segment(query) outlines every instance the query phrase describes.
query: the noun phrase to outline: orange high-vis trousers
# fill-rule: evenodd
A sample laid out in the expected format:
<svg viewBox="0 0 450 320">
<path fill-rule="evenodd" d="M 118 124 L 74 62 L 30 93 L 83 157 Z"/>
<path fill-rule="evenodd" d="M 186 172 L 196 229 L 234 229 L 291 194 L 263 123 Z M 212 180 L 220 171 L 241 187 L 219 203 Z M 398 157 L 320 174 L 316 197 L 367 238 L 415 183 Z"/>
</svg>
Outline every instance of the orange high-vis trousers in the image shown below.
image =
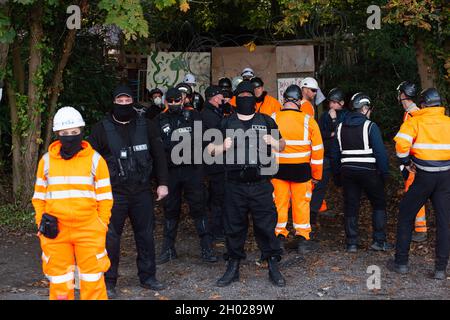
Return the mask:
<svg viewBox="0 0 450 320">
<path fill-rule="evenodd" d="M 310 204 L 312 192 L 312 185 L 311 181 L 299 183 L 276 179 L 272 179 L 272 183 L 274 188 L 274 199 L 278 215 L 278 221 L 275 229 L 275 233 L 277 236 L 281 234 L 287 237 L 289 232 L 286 228 L 288 220 L 288 212 L 291 201 L 292 203 L 292 215 L 293 225 L 296 231 L 296 235 L 302 236 L 308 240 L 310 239 L 311 226 L 310 225 Z"/>
<path fill-rule="evenodd" d="M 415 231 L 418 232 L 427 232 L 426 219 L 425 206 L 423 206 L 419 211 L 416 216 L 415 223 Z M 410 172 L 408 178 L 405 182 L 405 193 L 409 188 L 412 184 L 414 180 L 415 176 L 415 174 Z"/>
<path fill-rule="evenodd" d="M 42 251 L 43 272 L 49 280 L 50 286 L 50 300 L 74 300 L 74 287 L 75 261 L 77 266 L 80 282 L 80 298 L 83 300 L 107 300 L 106 288 L 103 273 L 109 269 L 110 263 L 105 247 L 107 226 L 97 216 L 95 219 L 76 227 L 69 226 L 58 223 L 59 233 L 55 239 L 51 239 L 39 235 Z"/>
</svg>

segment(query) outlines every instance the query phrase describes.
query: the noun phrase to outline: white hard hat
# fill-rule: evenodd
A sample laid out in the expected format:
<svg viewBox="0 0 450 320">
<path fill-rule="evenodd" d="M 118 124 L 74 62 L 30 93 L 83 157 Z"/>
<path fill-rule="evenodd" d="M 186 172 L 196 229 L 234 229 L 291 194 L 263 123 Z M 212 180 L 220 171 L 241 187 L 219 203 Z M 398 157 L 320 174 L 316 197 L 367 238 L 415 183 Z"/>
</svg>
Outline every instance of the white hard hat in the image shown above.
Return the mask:
<svg viewBox="0 0 450 320">
<path fill-rule="evenodd" d="M 311 77 L 307 77 L 302 80 L 301 83 L 300 87 L 302 88 L 304 87 L 318 90 L 319 88 L 318 83 L 315 79 Z"/>
<path fill-rule="evenodd" d="M 237 76 L 232 79 L 232 89 L 233 91 L 236 90 L 237 86 L 243 81 L 243 78 L 241 76 Z"/>
<path fill-rule="evenodd" d="M 61 107 L 57 112 L 54 117 L 53 122 L 53 130 L 54 132 L 71 128 L 84 127 L 85 123 L 81 115 L 75 108 L 71 107 Z"/>
<path fill-rule="evenodd" d="M 185 75 L 183 82 L 185 83 L 192 84 L 196 84 L 196 79 L 194 75 L 189 73 Z"/>
<path fill-rule="evenodd" d="M 252 69 L 248 67 L 246 68 L 244 68 L 241 74 L 242 77 L 254 77 L 254 73 L 253 69 Z"/>
</svg>

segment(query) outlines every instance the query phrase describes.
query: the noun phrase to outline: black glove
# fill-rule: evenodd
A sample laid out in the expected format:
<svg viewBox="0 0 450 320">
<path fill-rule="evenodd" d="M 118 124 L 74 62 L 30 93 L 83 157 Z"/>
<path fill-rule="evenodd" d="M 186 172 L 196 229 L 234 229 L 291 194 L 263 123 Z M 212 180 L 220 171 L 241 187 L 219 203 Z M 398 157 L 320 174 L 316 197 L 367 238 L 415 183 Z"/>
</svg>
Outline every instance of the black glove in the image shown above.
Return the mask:
<svg viewBox="0 0 450 320">
<path fill-rule="evenodd" d="M 53 216 L 46 213 L 44 213 L 39 227 L 39 232 L 46 237 L 50 239 L 52 239 L 56 238 L 59 232 L 58 227 L 58 222 L 57 218 Z"/>
</svg>

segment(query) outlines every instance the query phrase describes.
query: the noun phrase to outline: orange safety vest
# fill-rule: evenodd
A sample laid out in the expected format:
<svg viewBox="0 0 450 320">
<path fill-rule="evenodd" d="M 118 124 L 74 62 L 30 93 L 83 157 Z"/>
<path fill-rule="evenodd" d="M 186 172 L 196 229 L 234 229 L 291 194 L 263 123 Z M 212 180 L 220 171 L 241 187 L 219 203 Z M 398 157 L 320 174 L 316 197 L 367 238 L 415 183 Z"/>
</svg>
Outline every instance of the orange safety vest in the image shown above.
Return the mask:
<svg viewBox="0 0 450 320">
<path fill-rule="evenodd" d="M 273 97 L 267 94 L 262 102 L 257 102 L 256 105 L 256 112 L 258 112 L 266 114 L 270 116 L 274 113 L 281 110 L 283 108 L 282 107 L 278 100 Z"/>
<path fill-rule="evenodd" d="M 310 101 L 309 101 L 305 99 L 301 100 L 300 110 L 304 113 L 308 114 L 309 115 L 310 115 L 313 119 L 315 115 L 315 111 L 313 106 Z"/>
<path fill-rule="evenodd" d="M 427 107 L 414 113 L 414 116 L 404 123 L 395 137 L 397 156 L 406 163 L 410 157 L 416 167 L 424 171 L 433 172 L 445 171 L 450 170 L 450 118 L 446 116 L 444 107 Z"/>
<path fill-rule="evenodd" d="M 113 200 L 108 168 L 105 160 L 91 146 L 87 141 L 82 141 L 82 150 L 69 160 L 65 160 L 60 156 L 61 142 L 56 140 L 49 146 L 49 150 L 41 159 L 38 166 L 35 190 L 32 200 L 36 213 L 36 224 L 40 224 L 43 213 L 47 213 L 57 218 L 59 222 L 75 226 L 84 224 L 98 218 L 107 226 L 109 222 Z"/>
<path fill-rule="evenodd" d="M 278 164 L 295 164 L 310 163 L 312 176 L 316 180 L 322 179 L 322 171 L 324 152 L 323 144 L 319 126 L 312 116 L 294 109 L 283 109 L 271 115 L 277 124 L 281 134 L 286 143 L 285 149 L 279 153 L 275 153 Z"/>
</svg>

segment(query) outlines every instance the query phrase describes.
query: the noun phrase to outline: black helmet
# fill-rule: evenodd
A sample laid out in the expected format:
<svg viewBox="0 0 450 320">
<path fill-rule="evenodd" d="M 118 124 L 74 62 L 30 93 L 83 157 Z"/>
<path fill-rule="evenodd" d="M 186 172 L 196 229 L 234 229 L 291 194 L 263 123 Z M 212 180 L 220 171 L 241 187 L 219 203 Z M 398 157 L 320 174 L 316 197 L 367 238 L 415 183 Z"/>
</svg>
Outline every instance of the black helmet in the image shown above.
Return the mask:
<svg viewBox="0 0 450 320">
<path fill-rule="evenodd" d="M 224 78 L 220 78 L 218 82 L 218 86 L 222 87 L 223 88 L 230 88 L 231 90 L 232 86 L 232 83 L 230 79 L 226 77 L 222 77 Z"/>
<path fill-rule="evenodd" d="M 192 87 L 189 84 L 185 83 L 180 83 L 174 87 L 180 91 L 180 92 L 184 93 L 189 97 L 191 97 L 193 93 Z"/>
<path fill-rule="evenodd" d="M 173 100 L 177 100 L 182 98 L 181 93 L 177 88 L 169 88 L 166 93 L 166 98 L 165 96 L 166 101 Z"/>
<path fill-rule="evenodd" d="M 402 84 L 401 82 L 397 88 L 397 92 L 398 91 L 400 95 L 400 93 L 404 93 L 407 97 L 412 98 L 416 97 L 417 93 L 417 88 L 415 84 L 411 82 L 407 81 L 403 81 Z"/>
<path fill-rule="evenodd" d="M 261 78 L 257 77 L 254 77 L 250 80 L 251 82 L 254 86 L 256 88 L 264 86 L 264 83 Z"/>
<path fill-rule="evenodd" d="M 435 106 L 440 106 L 442 105 L 442 101 L 437 89 L 433 88 L 429 88 L 424 90 L 420 93 L 419 99 L 419 103 L 420 105 L 424 105 L 428 107 Z"/>
<path fill-rule="evenodd" d="M 254 87 L 251 83 L 250 81 L 242 81 L 237 87 L 234 93 L 235 96 L 237 96 L 241 93 L 245 92 L 252 93 L 250 94 L 254 95 Z"/>
<path fill-rule="evenodd" d="M 352 110 L 358 110 L 362 108 L 363 106 L 367 106 L 371 107 L 371 102 L 369 96 L 361 92 L 360 92 L 353 95 L 350 102 L 350 106 Z"/>
<path fill-rule="evenodd" d="M 340 102 L 345 100 L 345 93 L 339 88 L 334 88 L 332 89 L 331 89 L 327 97 L 328 100 L 331 101 Z"/>
<path fill-rule="evenodd" d="M 301 90 L 299 86 L 293 84 L 293 85 L 288 86 L 283 94 L 283 97 L 285 101 L 298 101 L 302 99 L 302 95 Z"/>
<path fill-rule="evenodd" d="M 153 89 L 149 91 L 149 95 L 152 96 L 154 95 L 152 94 L 157 94 L 157 93 L 161 95 L 162 97 L 163 93 L 159 88 L 153 88 Z"/>
</svg>

